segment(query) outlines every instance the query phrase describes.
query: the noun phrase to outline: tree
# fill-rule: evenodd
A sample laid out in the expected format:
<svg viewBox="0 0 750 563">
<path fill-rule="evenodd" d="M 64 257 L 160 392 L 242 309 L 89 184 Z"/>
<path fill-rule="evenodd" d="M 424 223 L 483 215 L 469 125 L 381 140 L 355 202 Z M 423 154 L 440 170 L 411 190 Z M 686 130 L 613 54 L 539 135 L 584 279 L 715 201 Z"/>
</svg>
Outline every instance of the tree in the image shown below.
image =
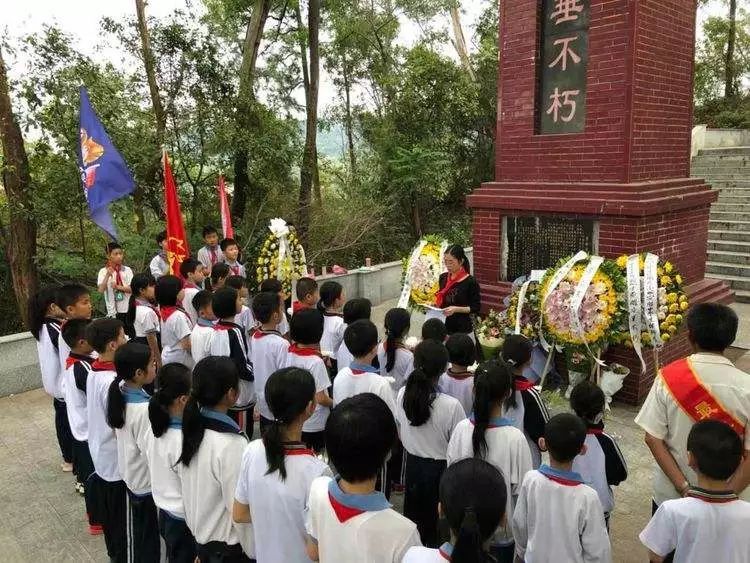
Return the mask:
<svg viewBox="0 0 750 563">
<path fill-rule="evenodd" d="M 737 4 L 736 0 L 729 0 L 729 24 L 725 64 L 725 85 L 724 94 L 725 98 L 730 98 L 736 95 L 737 91 L 735 68 L 735 45 L 737 34 L 736 22 L 737 16 Z"/>
<path fill-rule="evenodd" d="M 5 190 L 9 212 L 9 226 L 0 230 L 11 271 L 16 301 L 21 318 L 28 324 L 27 306 L 30 298 L 38 289 L 38 275 L 34 258 L 36 254 L 36 238 L 37 234 L 29 192 L 31 181 L 28 160 L 21 131 L 13 111 L 10 98 L 10 89 L 1 47 L 0 49 L 0 137 L 2 141 L 3 158 L 2 165 L 2 182 Z"/>
</svg>

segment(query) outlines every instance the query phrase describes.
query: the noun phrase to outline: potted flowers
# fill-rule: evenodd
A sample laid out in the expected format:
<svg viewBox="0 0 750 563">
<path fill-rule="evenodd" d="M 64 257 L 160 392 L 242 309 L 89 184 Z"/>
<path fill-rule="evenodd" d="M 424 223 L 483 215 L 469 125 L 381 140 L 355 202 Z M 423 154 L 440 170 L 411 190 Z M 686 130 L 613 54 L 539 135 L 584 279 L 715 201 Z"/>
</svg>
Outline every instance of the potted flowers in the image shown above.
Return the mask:
<svg viewBox="0 0 750 563">
<path fill-rule="evenodd" d="M 500 352 L 502 348 L 504 340 L 504 333 L 506 332 L 507 320 L 503 315 L 494 310 L 490 310 L 488 314 L 484 319 L 480 321 L 476 329 L 476 333 L 485 361 L 497 356 Z"/>
</svg>

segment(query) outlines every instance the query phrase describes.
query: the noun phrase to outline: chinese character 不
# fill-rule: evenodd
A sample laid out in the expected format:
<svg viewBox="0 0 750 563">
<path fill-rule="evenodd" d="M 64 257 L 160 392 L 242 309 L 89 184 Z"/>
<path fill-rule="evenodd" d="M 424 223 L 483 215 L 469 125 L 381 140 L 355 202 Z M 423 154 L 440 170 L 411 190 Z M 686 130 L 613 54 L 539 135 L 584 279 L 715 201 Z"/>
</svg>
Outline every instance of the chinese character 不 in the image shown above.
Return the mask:
<svg viewBox="0 0 750 563">
<path fill-rule="evenodd" d="M 575 100 L 570 98 L 577 96 L 580 92 L 580 90 L 567 90 L 560 93 L 557 87 L 556 87 L 553 94 L 548 97 L 552 100 L 552 103 L 545 113 L 552 114 L 553 121 L 557 124 L 559 118 L 566 123 L 571 121 L 575 115 L 576 109 L 576 104 Z M 567 116 L 558 115 L 561 109 L 570 105 L 570 111 Z"/>
<path fill-rule="evenodd" d="M 568 54 L 573 62 L 573 63 L 577 64 L 581 61 L 581 57 L 576 54 L 572 49 L 569 44 L 577 39 L 577 36 L 562 38 L 555 41 L 553 46 L 562 45 L 562 48 L 558 56 L 549 66 L 551 69 L 561 62 L 563 72 L 567 69 Z"/>
<path fill-rule="evenodd" d="M 710 419 L 713 414 L 718 411 L 710 406 L 707 402 L 703 401 L 696 406 L 695 409 L 701 420 Z"/>
<path fill-rule="evenodd" d="M 555 0 L 555 11 L 551 14 L 550 19 L 554 20 L 556 25 L 569 21 L 574 21 L 578 19 L 578 14 L 584 10 L 583 6 L 579 4 L 579 0 Z"/>
</svg>

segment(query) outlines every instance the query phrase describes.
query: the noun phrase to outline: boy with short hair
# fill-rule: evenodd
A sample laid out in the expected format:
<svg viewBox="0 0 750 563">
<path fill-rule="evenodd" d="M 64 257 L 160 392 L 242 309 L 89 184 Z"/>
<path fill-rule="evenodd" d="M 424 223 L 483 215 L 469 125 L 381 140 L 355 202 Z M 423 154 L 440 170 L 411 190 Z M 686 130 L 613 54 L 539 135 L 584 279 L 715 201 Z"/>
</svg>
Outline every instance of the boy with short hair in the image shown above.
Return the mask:
<svg viewBox="0 0 750 563">
<path fill-rule="evenodd" d="M 202 359 L 210 354 L 211 342 L 214 332 L 214 327 L 216 319 L 212 307 L 212 293 L 206 290 L 201 290 L 193 296 L 191 305 L 197 313 L 197 320 L 191 332 L 191 354 L 196 365 Z"/>
<path fill-rule="evenodd" d="M 90 293 L 87 287 L 81 284 L 74 283 L 64 285 L 59 288 L 56 293 L 56 302 L 58 306 L 63 312 L 67 320 L 76 319 L 83 319 L 87 320 L 91 319 L 92 313 L 92 305 Z M 63 338 L 59 343 L 59 357 L 61 368 L 64 371 L 71 349 L 67 344 Z"/>
<path fill-rule="evenodd" d="M 206 271 L 206 275 L 210 275 L 212 267 L 216 264 L 220 263 L 225 259 L 219 244 L 219 235 L 217 229 L 212 226 L 203 226 L 202 235 L 205 245 L 198 250 L 197 257 L 198 261 L 203 265 Z"/>
<path fill-rule="evenodd" d="M 361 298 L 355 298 L 348 301 L 344 304 L 343 311 L 343 320 L 345 325 L 348 326 L 359 320 L 370 320 L 372 306 L 369 299 Z M 354 356 L 343 341 L 339 349 L 337 355 L 337 366 L 339 370 L 348 367 L 354 360 Z"/>
<path fill-rule="evenodd" d="M 285 303 L 288 297 L 288 295 L 284 293 L 282 283 L 277 279 L 273 278 L 271 279 L 266 279 L 261 282 L 259 289 L 260 292 L 269 292 L 277 294 L 280 299 L 280 321 L 276 328 L 279 333 L 286 338 L 289 332 L 289 322 L 287 316 Z"/>
<path fill-rule="evenodd" d="M 447 330 L 443 321 L 437 318 L 432 318 L 426 320 L 422 326 L 421 335 L 423 340 L 431 339 L 443 343 L 447 340 Z"/>
<path fill-rule="evenodd" d="M 230 269 L 231 274 L 237 276 L 241 276 L 242 278 L 246 278 L 245 266 L 238 262 L 238 258 L 240 253 L 240 247 L 236 240 L 230 238 L 226 238 L 221 241 L 221 249 L 224 255 L 224 259 L 223 261 Z"/>
<path fill-rule="evenodd" d="M 329 562 L 352 561 L 385 562 L 401 562 L 408 548 L 421 545 L 415 524 L 391 508 L 385 496 L 375 490 L 377 477 L 397 437 L 395 418 L 384 401 L 372 393 L 362 393 L 344 400 L 333 410 L 326 425 L 326 441 L 329 458 L 339 474 L 339 478 L 320 477 L 313 481 L 309 497 L 306 529 L 308 533 L 308 556 L 314 561 Z"/>
<path fill-rule="evenodd" d="M 241 309 L 235 318 L 235 322 L 242 327 L 246 335 L 257 325 L 251 309 L 247 304 L 250 298 L 249 291 L 244 277 L 237 275 L 229 275 L 225 281 L 225 287 L 231 287 L 239 292 L 241 303 Z"/>
<path fill-rule="evenodd" d="M 447 338 L 445 345 L 449 355 L 450 365 L 446 373 L 441 376 L 439 382 L 440 387 L 443 392 L 457 399 L 461 404 L 467 417 L 471 414 L 473 405 L 474 373 L 468 371 L 469 366 L 474 365 L 476 358 L 476 346 L 468 335 L 461 333 L 456 333 Z"/>
<path fill-rule="evenodd" d="M 292 303 L 292 309 L 294 314 L 301 310 L 308 309 L 316 309 L 319 299 L 318 283 L 312 278 L 308 277 L 304 277 L 297 280 L 296 289 L 297 300 Z"/>
<path fill-rule="evenodd" d="M 205 277 L 205 273 L 204 266 L 197 260 L 193 258 L 188 258 L 181 263 L 180 268 L 180 274 L 184 280 L 183 291 L 184 295 L 182 303 L 183 308 L 187 313 L 193 323 L 196 323 L 198 316 L 197 311 L 193 308 L 192 301 L 195 295 L 202 290 Z"/>
<path fill-rule="evenodd" d="M 729 425 L 713 420 L 705 420 L 695 424 L 690 431 L 687 442 L 688 462 L 697 475 L 697 484 L 687 492 L 686 498 L 668 500 L 661 504 L 649 523 L 639 536 L 642 543 L 649 549 L 651 562 L 661 563 L 672 551 L 675 563 L 701 562 L 714 561 L 724 563 L 739 563 L 747 561 L 750 553 L 750 536 L 747 532 L 750 525 L 750 503 L 740 500 L 734 491 L 729 488 L 728 481 L 736 472 L 744 456 L 744 446 L 739 436 Z"/>
<path fill-rule="evenodd" d="M 129 307 L 130 284 L 133 277 L 133 270 L 124 264 L 124 252 L 122 246 L 115 242 L 109 242 L 106 247 L 107 261 L 106 265 L 99 270 L 97 280 L 98 291 L 103 294 L 106 308 L 106 316 L 115 317 L 125 323 Z"/>
<path fill-rule="evenodd" d="M 577 455 L 586 453 L 586 426 L 580 418 L 570 412 L 554 416 L 546 425 L 544 438 L 540 438 L 540 449 L 549 451 L 550 465 L 542 464 L 539 469 L 528 472 L 524 478 L 516 505 L 514 509 L 512 526 L 517 558 L 532 561 L 564 561 L 568 563 L 600 562 L 605 563 L 612 561 L 610 542 L 605 526 L 603 510 L 596 491 L 584 483 L 581 475 L 572 471 L 572 464 Z"/>
<path fill-rule="evenodd" d="M 282 312 L 280 308 L 281 299 L 277 293 L 267 292 L 261 292 L 253 298 L 252 309 L 255 319 L 260 323 L 260 327 L 254 332 L 251 339 L 250 356 L 254 371 L 258 409 L 260 416 L 260 422 L 261 434 L 273 421 L 274 417 L 265 398 L 265 389 L 266 383 L 272 374 L 286 365 L 289 343 L 277 330 Z"/>
<path fill-rule="evenodd" d="M 169 264 L 167 260 L 168 240 L 166 229 L 157 235 L 156 238 L 157 245 L 160 247 L 160 251 L 154 256 L 149 265 L 149 270 L 156 281 L 160 277 L 169 273 Z"/>
<path fill-rule="evenodd" d="M 370 320 L 358 320 L 349 325 L 344 331 L 344 342 L 355 358 L 348 367 L 343 368 L 338 372 L 333 385 L 333 401 L 335 406 L 348 398 L 363 393 L 374 393 L 384 401 L 395 416 L 396 408 L 395 398 L 392 388 L 392 378 L 381 376 L 378 368 L 372 367 L 372 361 L 377 354 L 378 338 L 377 328 Z"/>
</svg>

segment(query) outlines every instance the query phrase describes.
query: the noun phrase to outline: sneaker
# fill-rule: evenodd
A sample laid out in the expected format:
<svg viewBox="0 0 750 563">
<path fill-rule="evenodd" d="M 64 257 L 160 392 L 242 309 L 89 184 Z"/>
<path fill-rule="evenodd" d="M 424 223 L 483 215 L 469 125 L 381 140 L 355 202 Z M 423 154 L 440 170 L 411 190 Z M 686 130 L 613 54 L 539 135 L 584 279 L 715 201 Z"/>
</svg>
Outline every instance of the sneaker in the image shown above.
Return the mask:
<svg viewBox="0 0 750 563">
<path fill-rule="evenodd" d="M 61 468 L 63 472 L 70 473 L 73 471 L 73 464 L 68 462 L 63 461 L 61 464 Z"/>
<path fill-rule="evenodd" d="M 102 525 L 98 524 L 89 524 L 89 534 L 94 536 L 103 534 L 103 529 Z"/>
<path fill-rule="evenodd" d="M 84 495 L 85 493 L 85 489 L 83 483 L 77 482 L 75 484 L 75 488 L 77 492 L 81 495 Z"/>
</svg>

